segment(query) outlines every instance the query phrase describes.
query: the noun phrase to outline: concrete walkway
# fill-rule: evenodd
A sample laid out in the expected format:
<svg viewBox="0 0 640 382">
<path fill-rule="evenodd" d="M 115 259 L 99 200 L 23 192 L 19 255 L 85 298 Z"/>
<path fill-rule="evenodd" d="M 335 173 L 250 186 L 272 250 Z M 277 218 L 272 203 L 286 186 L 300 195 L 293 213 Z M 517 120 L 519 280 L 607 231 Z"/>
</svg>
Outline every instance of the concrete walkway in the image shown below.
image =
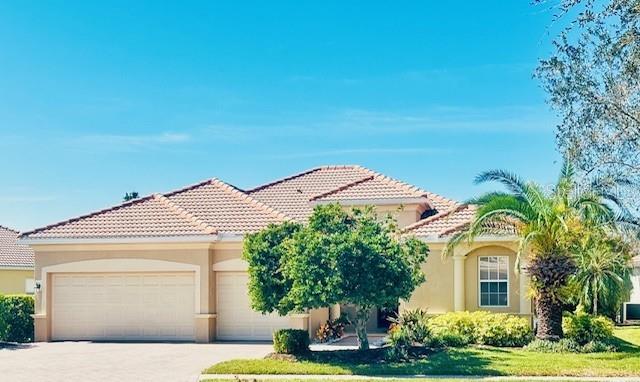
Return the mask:
<svg viewBox="0 0 640 382">
<path fill-rule="evenodd" d="M 397 376 L 371 376 L 349 375 L 245 375 L 223 374 L 204 374 L 200 377 L 200 381 L 213 380 L 221 380 L 250 381 L 269 381 L 306 380 L 335 380 L 374 381 L 397 380 L 413 380 L 417 379 L 438 381 L 439 380 L 482 381 L 492 382 L 511 381 L 531 381 L 550 382 L 559 381 L 594 382 L 640 382 L 640 376 L 636 377 L 584 377 L 540 376 L 435 376 L 431 375 Z"/>
</svg>

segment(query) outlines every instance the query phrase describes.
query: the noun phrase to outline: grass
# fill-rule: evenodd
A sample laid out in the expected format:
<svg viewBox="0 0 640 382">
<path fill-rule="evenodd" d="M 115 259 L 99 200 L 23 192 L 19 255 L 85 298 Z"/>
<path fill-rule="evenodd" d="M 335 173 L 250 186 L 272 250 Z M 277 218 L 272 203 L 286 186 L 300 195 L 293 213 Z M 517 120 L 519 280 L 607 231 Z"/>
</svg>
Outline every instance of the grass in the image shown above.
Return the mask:
<svg viewBox="0 0 640 382">
<path fill-rule="evenodd" d="M 445 350 L 431 354 L 425 358 L 409 362 L 368 362 L 364 360 L 346 360 L 342 357 L 333 357 L 325 358 L 318 355 L 311 360 L 305 360 L 296 362 L 270 359 L 233 360 L 216 364 L 203 372 L 207 374 L 301 374 L 344 375 L 471 375 L 506 376 L 640 376 L 640 327 L 616 328 L 619 351 L 615 353 L 569 354 L 553 354 L 528 352 L 521 349 L 507 348 L 471 347 Z"/>
<path fill-rule="evenodd" d="M 482 380 L 474 379 L 445 379 L 439 379 L 435 382 L 483 382 Z M 369 379 L 347 379 L 349 380 L 341 379 L 332 379 L 331 382 L 376 382 Z M 239 382 L 277 382 L 272 379 L 254 379 L 248 380 L 238 379 L 234 379 L 234 381 Z M 317 379 L 286 379 L 285 382 L 317 382 Z M 418 379 L 411 378 L 409 382 L 434 382 L 434 379 L 416 378 Z M 500 382 L 541 382 L 534 380 L 523 380 L 520 379 L 516 380 L 500 380 Z M 203 382 L 229 382 L 231 379 L 208 379 Z M 385 379 L 384 382 L 408 382 L 407 379 Z M 561 380 L 555 380 L 552 382 L 564 382 Z M 574 381 L 563 381 L 566 382 L 576 382 Z"/>
</svg>

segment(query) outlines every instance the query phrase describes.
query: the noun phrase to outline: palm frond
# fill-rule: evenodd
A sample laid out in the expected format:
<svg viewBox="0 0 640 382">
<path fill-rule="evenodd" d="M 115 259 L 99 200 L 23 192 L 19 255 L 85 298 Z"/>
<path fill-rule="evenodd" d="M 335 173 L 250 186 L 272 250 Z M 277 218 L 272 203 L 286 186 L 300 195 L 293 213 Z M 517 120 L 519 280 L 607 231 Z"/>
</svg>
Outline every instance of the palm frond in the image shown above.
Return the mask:
<svg viewBox="0 0 640 382">
<path fill-rule="evenodd" d="M 514 174 L 504 170 L 492 170 L 481 173 L 475 178 L 474 183 L 476 184 L 480 184 L 494 181 L 500 183 L 504 186 L 511 192 L 516 195 L 520 196 L 524 196 L 524 191 L 526 188 L 526 184 L 521 178 Z"/>
</svg>

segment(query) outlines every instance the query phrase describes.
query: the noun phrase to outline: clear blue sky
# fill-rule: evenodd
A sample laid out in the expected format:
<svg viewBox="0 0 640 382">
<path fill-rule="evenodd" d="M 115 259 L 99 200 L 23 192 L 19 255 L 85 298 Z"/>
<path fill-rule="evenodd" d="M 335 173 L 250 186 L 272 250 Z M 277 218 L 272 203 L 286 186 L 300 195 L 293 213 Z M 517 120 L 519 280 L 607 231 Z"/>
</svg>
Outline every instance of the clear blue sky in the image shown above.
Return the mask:
<svg viewBox="0 0 640 382">
<path fill-rule="evenodd" d="M 481 191 L 471 181 L 480 170 L 506 168 L 543 183 L 554 180 L 559 165 L 554 140 L 555 119 L 532 73 L 539 59 L 550 51 L 550 13 L 526 1 L 409 2 L 343 1 L 301 2 L 247 2 L 63 1 L 15 1 L 0 1 L 0 224 L 25 230 L 116 204 L 126 191 L 136 190 L 143 194 L 165 191 L 215 176 L 243 188 L 322 164 L 360 164 L 447 196 L 464 200 Z"/>
</svg>

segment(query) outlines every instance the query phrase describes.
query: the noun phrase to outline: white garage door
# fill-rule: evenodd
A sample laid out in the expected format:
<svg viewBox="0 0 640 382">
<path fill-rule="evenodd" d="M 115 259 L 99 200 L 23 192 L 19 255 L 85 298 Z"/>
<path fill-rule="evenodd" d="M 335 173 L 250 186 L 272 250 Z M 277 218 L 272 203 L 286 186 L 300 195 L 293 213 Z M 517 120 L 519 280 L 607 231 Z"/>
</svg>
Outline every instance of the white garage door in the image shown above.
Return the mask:
<svg viewBox="0 0 640 382">
<path fill-rule="evenodd" d="M 219 272 L 216 277 L 217 293 L 217 339 L 222 340 L 272 340 L 272 334 L 274 330 L 289 327 L 289 318 L 280 316 L 276 314 L 264 315 L 251 309 L 247 289 L 248 277 L 246 273 Z"/>
<path fill-rule="evenodd" d="M 163 340 L 190 341 L 194 340 L 194 273 L 105 273 L 103 274 L 54 274 L 52 278 L 52 340 Z"/>
</svg>

